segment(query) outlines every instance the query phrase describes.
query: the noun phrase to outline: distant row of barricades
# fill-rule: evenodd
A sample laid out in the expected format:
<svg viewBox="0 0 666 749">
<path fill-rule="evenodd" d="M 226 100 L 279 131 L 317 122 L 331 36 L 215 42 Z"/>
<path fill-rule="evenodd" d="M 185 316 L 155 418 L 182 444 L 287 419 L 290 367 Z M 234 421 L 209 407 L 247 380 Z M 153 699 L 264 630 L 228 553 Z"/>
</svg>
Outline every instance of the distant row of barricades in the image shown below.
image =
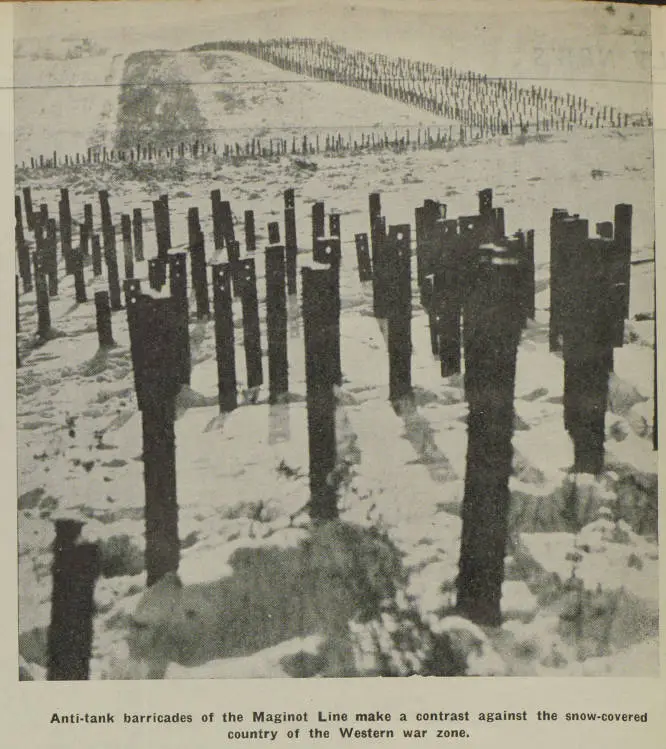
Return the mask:
<svg viewBox="0 0 666 749">
<path fill-rule="evenodd" d="M 263 41 L 224 40 L 196 45 L 191 51 L 234 51 L 250 55 L 284 70 L 319 80 L 353 87 L 390 98 L 448 120 L 439 127 L 381 128 L 360 128 L 326 132 L 304 127 L 300 135 L 251 137 L 225 144 L 212 132 L 205 142 L 200 140 L 159 144 L 140 142 L 113 149 L 103 145 L 87 147 L 76 153 L 39 153 L 31 155 L 15 166 L 26 169 L 68 167 L 92 163 L 135 162 L 160 162 L 216 156 L 228 160 L 275 158 L 290 154 L 341 153 L 370 150 L 435 148 L 500 136 L 520 136 L 582 129 L 621 128 L 652 125 L 650 113 L 627 113 L 612 105 L 595 103 L 587 98 L 537 85 L 523 86 L 516 80 L 490 77 L 480 73 L 404 58 L 353 50 L 327 40 L 303 38 L 282 38 Z"/>
<path fill-rule="evenodd" d="M 139 143 L 133 148 L 115 149 L 104 146 L 89 147 L 73 154 L 54 152 L 30 156 L 14 167 L 28 170 L 63 168 L 73 169 L 89 165 L 156 164 L 170 164 L 185 160 L 189 161 L 213 159 L 236 163 L 261 159 L 277 159 L 288 156 L 335 155 L 389 151 L 398 152 L 450 148 L 465 142 L 467 131 L 464 126 L 445 126 L 394 128 L 391 132 L 384 128 L 373 129 L 359 128 L 343 132 L 302 129 L 298 137 L 253 137 L 231 143 L 219 143 L 211 137 L 210 142 L 182 142 L 173 146 L 159 146 Z M 474 136 L 477 140 L 482 136 L 478 132 Z"/>
<path fill-rule="evenodd" d="M 626 127 L 630 125 L 651 124 L 650 115 L 630 115 L 613 106 L 596 104 L 584 97 L 566 93 L 559 93 L 541 85 L 521 86 L 518 81 L 507 78 L 494 78 L 483 74 L 411 59 L 350 49 L 328 40 L 305 38 L 280 38 L 263 41 L 224 40 L 193 46 L 191 51 L 226 50 L 243 52 L 288 71 L 330 82 L 335 82 L 369 91 L 459 122 L 467 139 L 504 134 L 569 130 L 573 128 Z"/>
</svg>

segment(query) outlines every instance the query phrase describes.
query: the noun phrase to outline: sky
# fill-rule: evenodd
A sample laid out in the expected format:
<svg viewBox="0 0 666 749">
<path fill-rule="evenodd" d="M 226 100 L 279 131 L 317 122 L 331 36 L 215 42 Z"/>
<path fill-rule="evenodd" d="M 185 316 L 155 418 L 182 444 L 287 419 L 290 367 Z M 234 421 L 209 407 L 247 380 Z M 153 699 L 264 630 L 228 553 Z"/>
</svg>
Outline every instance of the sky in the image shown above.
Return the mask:
<svg viewBox="0 0 666 749">
<path fill-rule="evenodd" d="M 128 35 L 151 32 L 158 36 L 170 30 L 179 30 L 184 38 L 193 33 L 219 33 L 216 22 L 223 21 L 238 29 L 245 27 L 252 17 L 271 20 L 274 30 L 284 34 L 283 25 L 300 25 L 319 35 L 324 35 L 342 25 L 364 25 L 364 16 L 374 21 L 394 15 L 437 18 L 444 24 L 455 23 L 464 27 L 486 16 L 493 24 L 501 17 L 508 19 L 511 26 L 520 26 L 525 20 L 526 11 L 554 22 L 553 33 L 560 33 L 564 23 L 584 14 L 594 13 L 609 22 L 613 18 L 597 4 L 557 0 L 466 0 L 462 4 L 452 0 L 216 0 L 115 0 L 103 2 L 52 2 L 22 3 L 15 6 L 15 36 L 51 36 L 57 32 L 76 34 L 115 33 L 123 31 Z M 636 8 L 628 9 L 618 6 L 615 14 L 618 22 L 632 10 L 636 17 L 647 17 L 646 9 Z"/>
<path fill-rule="evenodd" d="M 32 44 L 50 44 L 62 37 L 76 38 L 87 37 L 117 53 L 156 48 L 181 49 L 193 44 L 225 38 L 269 38 L 275 36 L 303 36 L 326 37 L 351 47 L 398 56 L 404 56 L 496 76 L 551 81 L 554 89 L 572 90 L 589 87 L 589 96 L 596 99 L 594 87 L 622 80 L 623 98 L 635 99 L 630 108 L 639 112 L 646 97 L 651 73 L 649 36 L 637 34 L 649 34 L 649 9 L 618 4 L 611 15 L 602 3 L 547 0 L 467 0 L 463 3 L 446 0 L 252 0 L 117 0 L 110 2 L 71 2 L 25 3 L 15 6 L 15 40 L 32 38 Z"/>
</svg>

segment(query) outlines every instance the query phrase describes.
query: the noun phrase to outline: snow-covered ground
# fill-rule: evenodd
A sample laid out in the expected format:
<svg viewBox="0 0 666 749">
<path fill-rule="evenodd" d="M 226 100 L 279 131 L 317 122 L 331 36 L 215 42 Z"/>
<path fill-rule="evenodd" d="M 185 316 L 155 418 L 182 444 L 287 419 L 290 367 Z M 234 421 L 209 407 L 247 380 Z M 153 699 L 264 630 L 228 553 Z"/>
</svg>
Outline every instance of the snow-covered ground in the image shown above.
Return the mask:
<svg viewBox="0 0 666 749">
<path fill-rule="evenodd" d="M 70 169 L 16 172 L 17 189 L 31 185 L 34 203 L 56 205 L 61 187 L 69 187 L 74 220 L 82 218 L 84 202 L 93 202 L 98 226 L 97 189 L 109 189 L 113 216 L 143 207 L 147 257 L 155 253 L 151 201 L 169 192 L 174 249 L 186 245 L 188 207 L 199 206 L 209 262 L 214 262 L 209 194 L 216 187 L 231 204 L 241 241 L 243 210 L 256 211 L 259 290 L 263 318 L 263 248 L 267 221 L 282 220 L 282 190 L 294 186 L 301 262 L 308 262 L 310 203 L 319 200 L 342 217 L 341 321 L 343 381 L 337 409 L 339 500 L 343 525 L 311 531 L 307 519 L 308 479 L 303 330 L 297 301 L 289 309 L 290 402 L 269 406 L 266 392 L 224 417 L 217 412 L 214 323 L 191 320 L 192 382 L 179 396 L 176 435 L 182 588 L 168 579 L 136 608 L 144 592 L 141 417 L 136 407 L 125 313 L 112 316 L 116 348 L 98 352 L 93 302 L 76 305 L 71 278 L 61 278 L 59 296 L 51 301 L 53 325 L 61 335 L 37 347 L 34 293 L 20 296 L 18 395 L 20 652 L 34 678 L 44 677 L 54 518 L 72 516 L 85 520 L 85 535 L 100 542 L 103 574 L 97 584 L 92 678 L 270 676 L 377 672 L 377 649 L 390 652 L 396 671 L 413 667 L 420 636 L 404 624 L 414 614 L 426 630 L 447 632 L 455 655 L 439 666 L 443 672 L 524 675 L 649 675 L 658 670 L 656 454 L 652 450 L 652 386 L 654 208 L 651 132 L 633 131 L 574 132 L 524 141 L 509 138 L 444 150 L 310 156 L 228 163 L 216 157 L 172 164 L 108 164 Z M 536 318 L 523 333 L 518 362 L 511 525 L 501 629 L 484 632 L 449 615 L 455 590 L 466 445 L 466 406 L 460 378 L 442 379 L 430 351 L 426 315 L 415 300 L 413 321 L 415 406 L 398 413 L 388 403 L 388 363 L 384 327 L 371 316 L 371 291 L 357 280 L 353 234 L 368 230 L 367 193 L 379 191 L 388 225 L 413 221 L 414 210 L 426 197 L 446 202 L 450 217 L 477 212 L 476 191 L 492 186 L 495 205 L 504 207 L 507 232 L 535 228 L 537 277 Z M 609 220 L 620 201 L 634 205 L 633 260 L 631 306 L 624 347 L 617 351 L 607 421 L 607 471 L 597 480 L 569 475 L 573 449 L 562 422 L 562 359 L 548 351 L 548 225 L 552 208 L 566 208 L 595 222 Z M 66 149 L 64 137 L 91 138 L 98 125 L 113 138 L 113 96 L 95 103 L 80 120 L 48 128 L 31 93 L 17 92 L 17 137 L 29 147 L 29 125 L 55 148 Z M 275 87 L 228 113 L 232 127 L 251 132 L 275 120 L 281 92 Z M 291 95 L 304 112 L 357 112 L 357 91 L 339 90 L 325 109 L 320 86 L 305 82 Z M 373 624 L 353 624 L 353 638 L 335 621 L 364 607 L 356 585 L 382 599 L 394 583 L 402 591 Z M 371 121 L 393 122 L 404 115 L 419 121 L 423 114 L 373 95 Z M 205 118 L 217 121 L 230 102 L 204 86 L 193 89 Z M 239 390 L 245 381 L 240 308 L 234 306 Z M 235 75 L 252 81 L 264 64 L 232 55 Z M 579 527 L 573 530 L 561 517 L 572 491 L 578 496 Z M 106 284 L 87 268 L 88 296 Z M 193 54 L 182 54 L 182 69 L 202 64 Z M 136 264 L 137 277 L 147 278 L 146 263 Z"/>
<path fill-rule="evenodd" d="M 361 145 L 361 135 L 380 137 L 386 132 L 392 140 L 397 129 L 399 139 L 410 128 L 412 140 L 416 140 L 419 128 L 431 127 L 433 138 L 439 126 L 447 134 L 451 120 L 389 100 L 384 100 L 376 111 L 377 97 L 367 92 L 331 83 L 327 85 L 294 73 L 287 73 L 259 60 L 234 52 L 207 51 L 178 54 L 181 71 L 186 80 L 197 81 L 193 87 L 201 112 L 213 129 L 216 142 L 231 144 L 254 137 L 264 140 L 285 138 L 290 148 L 294 135 L 300 148 L 303 132 L 308 133 L 312 142 L 317 135 L 323 151 L 327 136 L 335 139 L 339 133 L 346 144 L 349 135 Z"/>
<path fill-rule="evenodd" d="M 16 58 L 14 83 L 16 87 L 14 100 L 15 116 L 15 160 L 18 164 L 41 155 L 51 158 L 54 150 L 58 152 L 58 158 L 85 152 L 88 147 L 114 147 L 113 138 L 117 124 L 118 87 L 122 77 L 125 55 L 112 52 L 105 48 L 86 48 L 72 41 L 52 51 L 41 48 L 26 58 L 20 56 Z M 23 53 L 29 55 L 29 47 Z"/>
</svg>

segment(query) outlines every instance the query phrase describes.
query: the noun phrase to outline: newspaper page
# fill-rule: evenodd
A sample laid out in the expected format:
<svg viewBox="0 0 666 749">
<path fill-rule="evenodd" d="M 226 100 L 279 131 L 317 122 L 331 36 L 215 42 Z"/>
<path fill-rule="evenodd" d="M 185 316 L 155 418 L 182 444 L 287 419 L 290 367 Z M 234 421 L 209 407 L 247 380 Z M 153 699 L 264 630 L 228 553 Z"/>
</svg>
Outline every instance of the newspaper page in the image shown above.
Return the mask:
<svg viewBox="0 0 666 749">
<path fill-rule="evenodd" d="M 435 2 L 287 0 L 117 1 L 0 4 L 2 48 L 6 357 L 5 435 L 3 710 L 10 745 L 174 746 L 293 746 L 582 745 L 656 747 L 663 732 L 665 694 L 660 664 L 657 361 L 657 279 L 665 50 L 661 12 L 641 5 L 551 0 Z"/>
</svg>

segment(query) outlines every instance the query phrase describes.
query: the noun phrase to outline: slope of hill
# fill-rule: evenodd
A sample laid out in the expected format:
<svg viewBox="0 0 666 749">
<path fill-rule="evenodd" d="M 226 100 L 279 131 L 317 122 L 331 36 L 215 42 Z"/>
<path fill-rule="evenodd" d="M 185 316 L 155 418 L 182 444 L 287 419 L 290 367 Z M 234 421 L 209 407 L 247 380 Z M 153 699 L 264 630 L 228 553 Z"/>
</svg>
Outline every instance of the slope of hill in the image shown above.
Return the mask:
<svg viewBox="0 0 666 749">
<path fill-rule="evenodd" d="M 29 52 L 29 47 L 14 61 L 14 146 L 16 163 L 44 154 L 52 154 L 55 149 L 61 154 L 83 152 L 89 147 L 113 147 L 113 137 L 116 124 L 119 86 L 124 68 L 124 55 L 92 44 L 77 44 L 69 41 L 63 50 L 54 49 L 51 60 L 41 47 Z"/>
<path fill-rule="evenodd" d="M 321 132 L 322 146 L 327 134 L 342 133 L 345 141 L 350 131 L 359 141 L 362 130 L 386 130 L 392 135 L 396 127 L 402 136 L 404 129 L 428 126 L 447 128 L 451 121 L 445 117 L 432 115 L 401 103 L 385 99 L 337 84 L 326 84 L 297 74 L 287 73 L 274 66 L 240 53 L 208 51 L 182 53 L 181 63 L 189 79 L 196 82 L 194 89 L 201 109 L 211 126 L 218 130 L 220 140 L 232 140 L 248 137 L 284 137 L 290 141 L 294 135 L 299 136 L 302 131 Z"/>
</svg>

